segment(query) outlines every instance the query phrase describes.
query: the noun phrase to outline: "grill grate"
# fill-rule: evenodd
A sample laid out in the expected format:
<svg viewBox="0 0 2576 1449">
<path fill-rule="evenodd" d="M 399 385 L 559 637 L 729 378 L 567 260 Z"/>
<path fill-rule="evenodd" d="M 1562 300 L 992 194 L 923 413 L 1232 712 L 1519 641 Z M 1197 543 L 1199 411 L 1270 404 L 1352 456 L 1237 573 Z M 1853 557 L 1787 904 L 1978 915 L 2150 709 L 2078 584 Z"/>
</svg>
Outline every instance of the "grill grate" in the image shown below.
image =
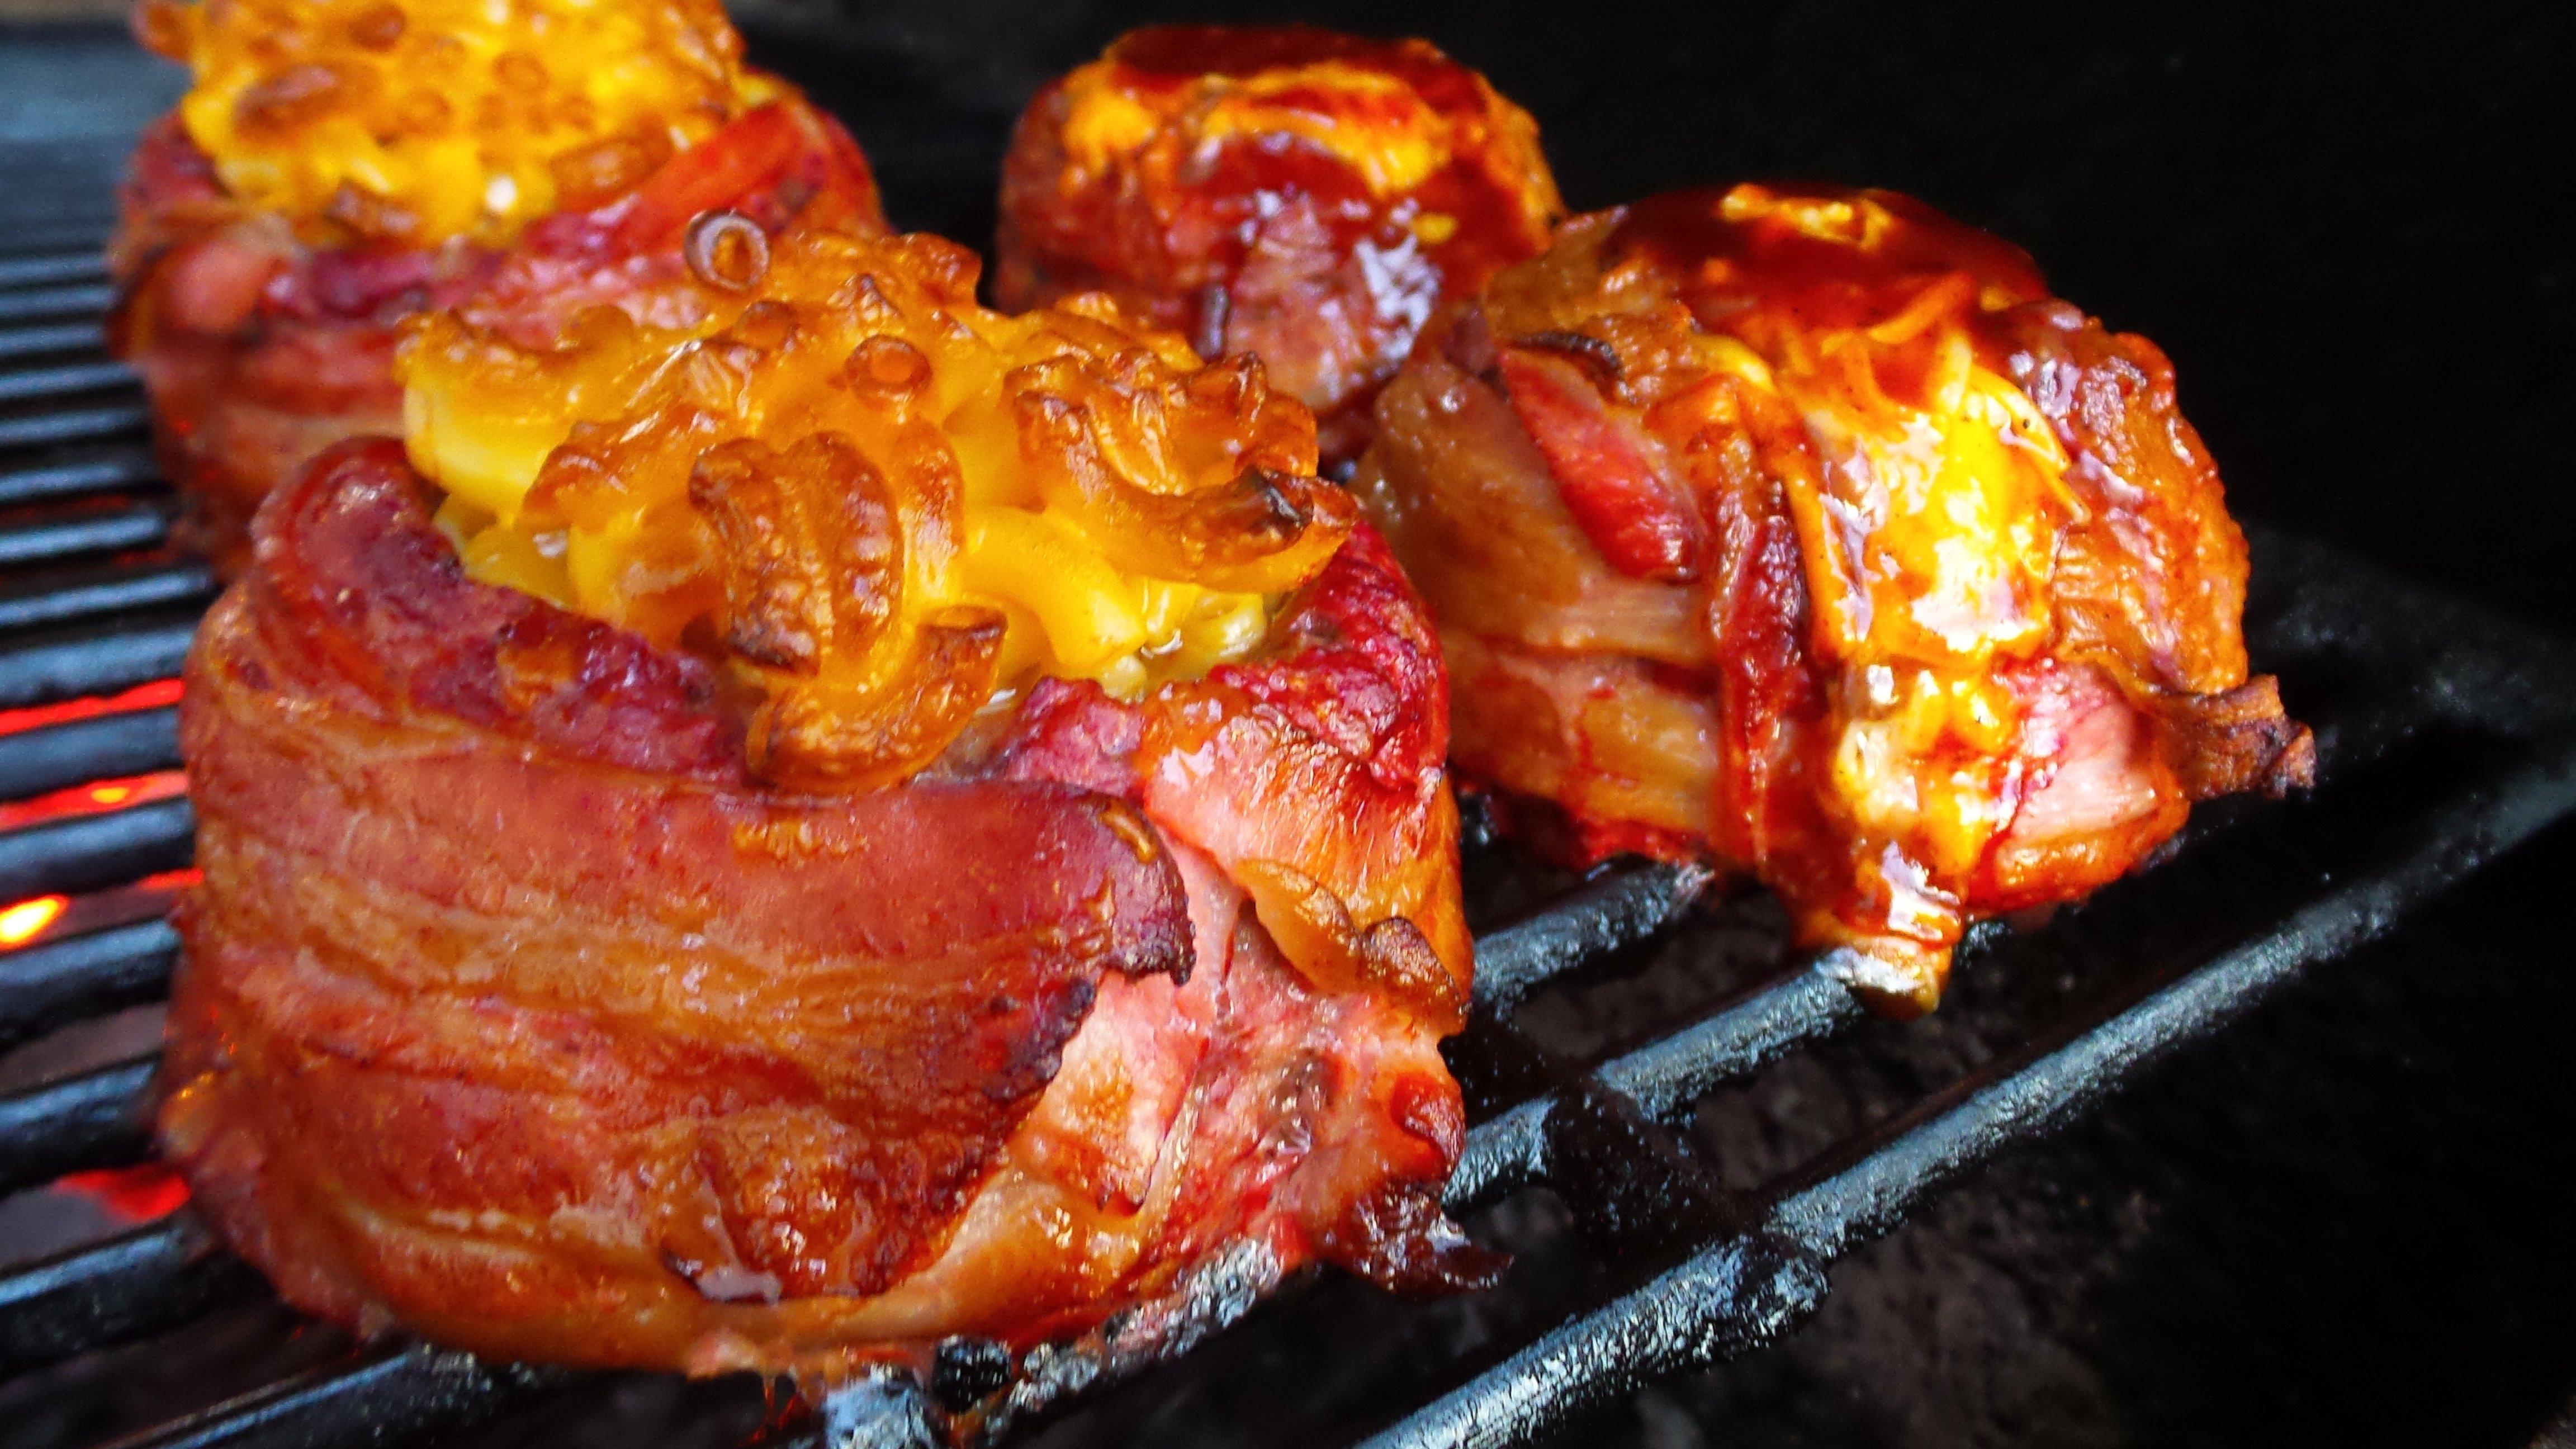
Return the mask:
<svg viewBox="0 0 2576 1449">
<path fill-rule="evenodd" d="M 1477 1012 L 1451 1054 L 1477 1117 L 1450 1200 L 1459 1213 L 1487 1212 L 1541 1190 L 1564 1204 L 1601 1271 L 1575 1303 L 1528 1310 L 1453 1306 L 1420 1310 L 1443 1324 L 1484 1312 L 1490 1329 L 1406 1366 L 1392 1400 L 1379 1369 L 1308 1384 L 1271 1439 L 1422 1448 L 1523 1443 L 1592 1404 L 1779 1337 L 1818 1304 L 1831 1262 L 1893 1226 L 1948 1181 L 2078 1114 L 2165 1053 L 2210 1035 L 2303 971 L 2344 954 L 2576 805 L 2576 657 L 2561 645 L 2403 586 L 2316 546 L 2261 534 L 2250 632 L 2320 736 L 2324 782 L 2315 801 L 2205 810 L 2176 859 L 2025 935 L 1987 930 L 1966 954 L 2006 981 L 2061 957 L 2110 963 L 2099 991 L 2047 1020 L 2013 1026 L 1986 1065 L 1758 1189 L 1735 1188 L 1675 1130 L 1709 1094 L 1865 1021 L 1849 994 L 1810 963 L 1794 963 L 1658 1021 L 1658 1035 L 1604 1054 L 1543 1045 L 1524 1009 L 1703 947 L 1700 875 L 1632 865 L 1556 891 L 1549 905 L 1480 937 Z M 59 812 L 0 829 L 0 909 L 21 901 L 61 917 L 0 946 L 0 1049 L 160 997 L 178 949 L 147 878 L 187 865 L 193 821 L 184 796 L 117 805 L 91 786 L 177 766 L 172 678 L 214 582 L 202 564 L 169 552 L 170 501 L 152 471 L 132 376 L 100 354 L 98 315 L 110 300 L 94 250 L 11 255 L 0 245 L 0 687 L 0 812 L 43 798 Z M 419 1440 L 496 1418 L 533 1397 L 602 1377 L 485 1365 L 455 1353 L 392 1342 L 358 1350 L 122 1441 L 120 1446 L 313 1446 Z M 184 1208 L 114 1236 L 0 1270 L 0 1373 L 25 1373 L 171 1330 L 263 1291 Z M 0 1192 L 140 1159 L 150 1054 L 69 1070 L 0 1095 Z M 1137 1401 L 1248 1374 L 1262 1342 L 1348 1307 L 1349 1286 L 1293 1290 L 1248 1322 L 1130 1388 L 1087 1394 L 1112 1437 Z M 883 1393 L 766 1430 L 767 1444 L 895 1443 L 918 1411 Z M 1536 899 L 1528 865 L 1481 846 L 1470 863 L 1488 908 Z M 1038 1402 L 1088 1377 L 1069 1373 L 1031 1391 Z"/>
</svg>

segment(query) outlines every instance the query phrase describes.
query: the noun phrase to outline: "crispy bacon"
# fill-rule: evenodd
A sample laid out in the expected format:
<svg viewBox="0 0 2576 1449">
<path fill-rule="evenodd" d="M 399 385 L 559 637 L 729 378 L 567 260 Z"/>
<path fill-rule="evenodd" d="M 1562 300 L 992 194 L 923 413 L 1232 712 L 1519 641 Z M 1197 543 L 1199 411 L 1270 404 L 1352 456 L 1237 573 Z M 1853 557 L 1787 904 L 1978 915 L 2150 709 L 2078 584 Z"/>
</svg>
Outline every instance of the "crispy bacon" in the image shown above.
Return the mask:
<svg viewBox="0 0 2576 1449">
<path fill-rule="evenodd" d="M 1318 1258 L 1414 1287 L 1476 1281 L 1491 1265 L 1438 1214 L 1437 1192 L 1461 1149 L 1460 1099 L 1435 1045 L 1456 1024 L 1469 977 L 1445 776 L 1445 682 L 1420 604 L 1366 528 L 1289 601 L 1251 657 L 1122 703 L 1088 682 L 1050 681 L 927 773 L 894 788 L 807 797 L 755 781 L 719 674 L 691 656 L 464 574 L 398 445 L 359 441 L 331 449 L 262 511 L 255 564 L 216 607 L 191 658 L 183 721 L 206 877 L 186 905 L 160 1136 L 217 1225 L 299 1305 L 366 1328 L 394 1322 L 477 1351 L 550 1361 L 843 1376 L 880 1362 L 917 1367 L 950 1335 L 1103 1352 L 1105 1322 L 1160 1323 L 1227 1280 L 1259 1286 Z M 957 1433 L 997 1423 L 999 1395 L 954 1422 Z"/>
<path fill-rule="evenodd" d="M 1548 254 L 1504 271 L 1436 326 L 1377 403 L 1378 438 L 1354 485 L 1433 605 L 1459 689 L 1455 755 L 1461 771 L 1503 792 L 1507 823 L 1582 862 L 1620 850 L 1714 859 L 1756 873 L 1782 893 L 1804 939 L 1881 1000 L 1917 1010 L 1936 1000 L 1951 947 L 1969 919 L 2083 894 L 2127 871 L 2179 828 L 2194 799 L 2305 784 L 2314 750 L 2267 678 L 2249 677 L 2240 626 L 2246 557 L 2206 451 L 2178 411 L 2163 354 L 2048 296 L 2026 256 L 1900 196 L 1748 187 L 1668 195 L 1569 222 Z"/>
<path fill-rule="evenodd" d="M 1533 348 L 1507 347 L 1498 354 L 1497 371 L 1515 416 L 1539 449 L 1564 501 L 1601 555 L 1623 575 L 1669 583 L 1689 583 L 1701 569 L 1702 525 L 1694 503 L 1663 457 L 1661 446 L 1639 428 L 1608 413 L 1597 392 L 1566 362 Z"/>
<path fill-rule="evenodd" d="M 687 305 L 677 234 L 699 210 L 729 205 L 776 231 L 792 219 L 882 232 L 874 181 L 860 152 L 836 123 L 793 95 L 751 110 L 700 143 L 679 152 L 622 195 L 540 221 L 503 250 L 456 239 L 429 249 L 363 239 L 326 247 L 303 242 L 284 218 L 247 209 L 227 196 L 210 162 L 173 115 L 149 128 L 135 158 L 112 256 L 122 295 L 110 331 L 112 348 L 137 366 L 151 399 L 163 471 L 188 499 L 183 535 L 229 575 L 246 563 L 249 521 L 260 500 L 319 450 L 344 438 L 400 434 L 403 398 L 391 372 L 399 324 L 426 309 L 462 307 L 479 322 L 534 345 L 551 339 L 586 306 L 613 305 L 642 320 L 668 322 Z"/>
<path fill-rule="evenodd" d="M 1094 289 L 1191 338 L 1205 356 L 1249 351 L 1318 414 L 1326 463 L 1348 462 L 1367 442 L 1369 399 L 1402 360 L 1438 302 L 1471 293 L 1498 268 L 1537 253 L 1562 208 L 1528 116 L 1424 41 L 1379 42 L 1303 26 L 1172 26 L 1140 28 L 1035 98 L 1020 120 L 1005 164 L 996 294 L 1015 309 Z"/>
</svg>

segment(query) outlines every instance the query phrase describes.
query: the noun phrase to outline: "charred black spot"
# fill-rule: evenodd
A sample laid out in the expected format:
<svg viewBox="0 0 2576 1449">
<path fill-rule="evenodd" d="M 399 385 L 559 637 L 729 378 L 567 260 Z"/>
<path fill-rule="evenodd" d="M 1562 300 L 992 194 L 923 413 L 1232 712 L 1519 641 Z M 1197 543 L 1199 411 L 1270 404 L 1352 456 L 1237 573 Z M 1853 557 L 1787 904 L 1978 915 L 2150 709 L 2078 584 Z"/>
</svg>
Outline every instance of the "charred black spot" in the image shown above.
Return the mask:
<svg viewBox="0 0 2576 1449">
<path fill-rule="evenodd" d="M 1301 536 L 1311 520 L 1310 510 L 1301 502 L 1293 485 L 1298 480 L 1257 466 L 1246 470 L 1234 483 L 1240 503 L 1238 521 L 1247 533 L 1285 545 Z"/>
<path fill-rule="evenodd" d="M 990 1339 L 960 1336 L 943 1340 L 935 1351 L 930 1377 L 930 1389 L 942 1408 L 952 1413 L 961 1412 L 1008 1387 L 1014 1366 L 1012 1354 L 1003 1344 Z"/>
<path fill-rule="evenodd" d="M 1230 294 L 1222 284 L 1211 284 L 1200 291 L 1197 324 L 1192 333 L 1192 345 L 1202 359 L 1213 360 L 1222 355 L 1231 306 Z"/>
<path fill-rule="evenodd" d="M 1566 356 L 1584 366 L 1600 384 L 1614 385 L 1622 379 L 1624 369 L 1617 350 L 1607 341 L 1579 332 L 1550 330 L 1531 334 L 1515 339 L 1513 346 L 1548 351 Z"/>
<path fill-rule="evenodd" d="M 1025 1025 L 1010 1045 L 1008 1057 L 981 1088 L 987 1099 L 1002 1103 L 1015 1102 L 1044 1089 L 1060 1068 L 1062 1047 L 1072 1038 L 1089 1012 L 1096 995 L 1096 982 L 1088 978 L 1059 982 L 1020 1009 L 1025 1012 Z"/>
</svg>

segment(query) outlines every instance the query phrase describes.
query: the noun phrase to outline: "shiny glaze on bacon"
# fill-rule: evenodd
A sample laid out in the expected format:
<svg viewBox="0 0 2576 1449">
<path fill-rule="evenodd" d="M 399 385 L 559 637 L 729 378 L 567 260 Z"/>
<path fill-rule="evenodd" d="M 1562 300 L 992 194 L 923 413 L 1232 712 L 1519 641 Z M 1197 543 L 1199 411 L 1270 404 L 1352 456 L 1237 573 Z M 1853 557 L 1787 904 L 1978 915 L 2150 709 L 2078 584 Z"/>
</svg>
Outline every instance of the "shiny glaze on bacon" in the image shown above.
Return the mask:
<svg viewBox="0 0 2576 1449">
<path fill-rule="evenodd" d="M 1369 402 L 1442 298 L 1469 295 L 1499 268 L 1539 252 L 1562 208 L 1529 117 L 1474 73 L 1421 40 L 1376 41 L 1304 26 L 1168 26 L 1141 28 L 1113 44 L 1102 58 L 1044 89 L 1021 117 L 1005 164 L 995 292 L 1007 308 L 1100 289 L 1185 336 L 1207 357 L 1249 351 L 1317 413 L 1326 463 L 1348 462 L 1366 443 Z"/>
<path fill-rule="evenodd" d="M 1620 851 L 1720 861 L 1755 873 L 1783 894 L 1804 941 L 1888 1005 L 1930 1007 L 1969 920 L 2080 895 L 2127 871 L 2179 828 L 2194 799 L 2305 783 L 2314 749 L 2266 677 L 2249 677 L 2240 626 L 2247 557 L 2206 450 L 2175 407 L 2171 366 L 2146 339 L 2116 334 L 2050 295 L 2023 253 L 1899 195 L 1748 187 L 1672 194 L 1569 222 L 1548 254 L 1496 276 L 1479 299 L 1445 314 L 1377 404 L 1378 440 L 1355 485 L 1438 616 L 1458 698 L 1454 757 L 1462 773 L 1497 788 L 1508 821 L 1560 853 L 1586 862 Z"/>
<path fill-rule="evenodd" d="M 1255 656 L 1122 704 L 1088 682 L 1050 681 L 909 784 L 848 795 L 802 796 L 754 780 L 718 673 L 690 655 L 464 575 L 398 445 L 357 441 L 329 451 L 261 513 L 256 563 L 215 608 L 192 656 L 183 719 L 205 879 L 186 904 L 159 1135 L 214 1223 L 299 1306 L 369 1329 L 395 1323 L 480 1352 L 537 1360 L 842 1378 L 880 1362 L 917 1368 L 949 1336 L 1093 1345 L 1120 1309 L 1124 1343 L 1205 1295 L 1210 1272 L 1257 1289 L 1316 1259 L 1416 1287 L 1470 1282 L 1489 1267 L 1435 1205 L 1461 1145 L 1461 1104 L 1435 1043 L 1458 1023 L 1469 979 L 1445 776 L 1445 685 L 1423 609 L 1366 528 L 1284 605 Z"/>
<path fill-rule="evenodd" d="M 401 323 L 425 311 L 451 307 L 535 344 L 550 338 L 584 307 L 604 304 L 665 321 L 691 305 L 679 243 L 688 221 L 709 208 L 735 208 L 775 231 L 790 220 L 882 231 L 875 184 L 862 154 L 837 123 L 791 93 L 746 113 L 605 201 L 537 221 L 505 248 L 454 239 L 427 248 L 353 237 L 323 246 L 300 240 L 290 219 L 241 206 L 226 193 L 210 160 L 172 116 L 148 129 L 123 192 L 120 228 L 110 251 L 121 299 L 110 326 L 111 348 L 137 366 L 151 400 L 160 465 L 189 505 L 182 536 L 229 576 L 247 562 L 248 524 L 261 499 L 322 448 L 342 439 L 401 432 L 401 391 L 391 372 Z"/>
</svg>

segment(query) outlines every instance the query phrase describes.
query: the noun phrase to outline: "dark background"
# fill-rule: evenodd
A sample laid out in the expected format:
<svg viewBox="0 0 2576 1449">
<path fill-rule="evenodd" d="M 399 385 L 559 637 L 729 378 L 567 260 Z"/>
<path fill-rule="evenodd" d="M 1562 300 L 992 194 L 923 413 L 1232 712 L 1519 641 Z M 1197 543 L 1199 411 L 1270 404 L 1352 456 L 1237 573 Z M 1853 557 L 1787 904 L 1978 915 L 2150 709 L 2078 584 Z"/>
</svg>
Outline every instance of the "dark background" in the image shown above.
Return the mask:
<svg viewBox="0 0 2576 1449">
<path fill-rule="evenodd" d="M 2563 436 L 2576 412 L 2570 292 L 2576 9 L 2555 4 L 2035 6 L 1804 0 L 1700 6 L 1307 3 L 1234 8 L 945 0 L 749 0 L 756 53 L 854 120 L 899 223 L 987 241 L 995 170 L 1010 117 L 1034 85 L 1146 18 L 1287 18 L 1434 38 L 1536 114 L 1569 202 L 1593 208 L 1664 187 L 1767 175 L 1902 188 L 2027 246 L 2063 294 L 2173 355 L 2184 405 L 2220 459 L 2239 513 L 2325 538 L 2564 634 L 2576 634 L 2563 497 L 2576 483 Z M 1584 1445 L 2525 1445 L 2576 1391 L 2576 971 L 2556 911 L 2576 870 L 2576 833 L 2562 828 L 2480 878 L 2386 944 L 2327 970 L 2215 1044 L 2184 1056 L 2065 1138 L 2011 1160 L 1839 1269 L 1826 1312 L 1784 1347 L 1645 1395 L 1568 1438 Z M 0 33 L 0 146 L 12 169 L 0 220 L 78 209 L 41 181 L 88 172 L 168 95 L 139 91 L 122 56 L 49 48 L 39 70 Z M 56 105 L 74 105 L 96 136 L 64 141 Z"/>
</svg>

